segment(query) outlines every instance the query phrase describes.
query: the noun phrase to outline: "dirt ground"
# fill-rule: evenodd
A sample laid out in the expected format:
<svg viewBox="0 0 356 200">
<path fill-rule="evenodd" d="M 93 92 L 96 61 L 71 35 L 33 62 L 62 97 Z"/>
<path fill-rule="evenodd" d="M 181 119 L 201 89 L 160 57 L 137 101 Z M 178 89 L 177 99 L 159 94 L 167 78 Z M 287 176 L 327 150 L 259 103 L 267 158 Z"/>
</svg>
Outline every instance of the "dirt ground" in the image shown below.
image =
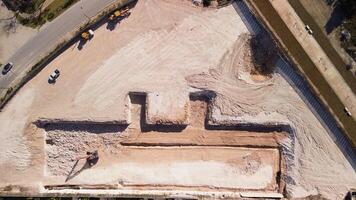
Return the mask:
<svg viewBox="0 0 356 200">
<path fill-rule="evenodd" d="M 222 188 L 230 191 L 243 189 L 279 192 L 278 171 L 286 173 L 286 189 L 293 198 L 319 193 L 331 199 L 340 199 L 350 187 L 355 185 L 356 175 L 353 169 L 319 121 L 295 91 L 278 72 L 269 77 L 251 76 L 253 61 L 250 43 L 252 36 L 232 5 L 219 9 L 206 9 L 193 6 L 190 1 L 152 0 L 139 1 L 128 18 L 123 20 L 112 30 L 106 24 L 95 30 L 95 36 L 80 49 L 77 42 L 54 60 L 16 95 L 0 114 L 0 152 L 0 170 L 6 170 L 10 173 L 0 175 L 0 186 L 17 185 L 40 190 L 46 185 L 74 183 L 79 184 L 116 184 L 122 189 L 133 187 L 154 189 L 179 190 L 188 189 L 197 190 L 208 190 L 214 188 Z M 256 124 L 290 124 L 296 135 L 283 132 L 252 130 L 239 130 L 237 124 L 246 122 Z M 98 163 L 92 168 L 87 168 L 82 160 L 75 165 L 75 157 L 97 148 L 101 156 Z M 202 101 L 192 101 L 189 94 L 202 92 L 213 95 L 209 104 Z M 61 73 L 55 84 L 47 84 L 48 75 L 55 69 L 59 69 Z M 56 123 L 41 125 L 33 124 L 41 118 L 58 119 Z M 230 130 L 206 126 L 210 124 L 227 124 L 235 124 Z M 295 159 L 285 159 L 285 169 L 280 166 L 286 153 Z M 146 99 L 138 98 L 145 93 Z M 111 121 L 116 123 L 104 124 Z"/>
</svg>

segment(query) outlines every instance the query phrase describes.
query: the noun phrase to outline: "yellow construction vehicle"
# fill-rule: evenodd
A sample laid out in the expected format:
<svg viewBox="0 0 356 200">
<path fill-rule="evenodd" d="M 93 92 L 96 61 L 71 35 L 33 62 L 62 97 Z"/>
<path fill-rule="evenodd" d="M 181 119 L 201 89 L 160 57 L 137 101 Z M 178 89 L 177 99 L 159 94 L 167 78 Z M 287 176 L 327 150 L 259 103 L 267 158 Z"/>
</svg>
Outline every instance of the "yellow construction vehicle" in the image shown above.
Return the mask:
<svg viewBox="0 0 356 200">
<path fill-rule="evenodd" d="M 126 17 L 130 14 L 129 9 L 127 6 L 125 9 L 117 10 L 112 14 L 109 16 L 109 20 L 112 21 L 118 18 L 119 17 Z"/>
<path fill-rule="evenodd" d="M 88 31 L 84 31 L 81 35 L 81 38 L 84 40 L 88 40 L 94 36 L 94 34 L 93 30 L 89 29 Z"/>
</svg>

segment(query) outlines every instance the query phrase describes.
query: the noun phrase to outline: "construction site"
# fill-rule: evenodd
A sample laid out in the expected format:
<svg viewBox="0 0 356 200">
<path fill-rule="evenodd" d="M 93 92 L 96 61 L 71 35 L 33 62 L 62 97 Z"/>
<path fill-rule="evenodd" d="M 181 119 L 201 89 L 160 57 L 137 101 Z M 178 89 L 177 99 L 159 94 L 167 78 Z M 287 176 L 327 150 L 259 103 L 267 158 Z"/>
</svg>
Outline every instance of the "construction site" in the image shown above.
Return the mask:
<svg viewBox="0 0 356 200">
<path fill-rule="evenodd" d="M 318 101 L 301 76 L 282 55 L 277 45 L 263 27 L 253 16 L 244 1 L 236 1 L 218 8 L 198 6 L 187 0 L 139 0 L 120 12 L 111 14 L 107 23 L 94 27 L 80 35 L 78 40 L 50 62 L 39 74 L 23 86 L 0 113 L 0 195 L 18 196 L 29 195 L 34 196 L 163 199 L 247 199 L 251 198 L 272 199 L 308 199 L 316 196 L 322 199 L 343 199 L 349 190 L 356 187 L 355 153 L 348 143 L 341 148 L 336 138 L 339 131 L 326 110 Z"/>
</svg>

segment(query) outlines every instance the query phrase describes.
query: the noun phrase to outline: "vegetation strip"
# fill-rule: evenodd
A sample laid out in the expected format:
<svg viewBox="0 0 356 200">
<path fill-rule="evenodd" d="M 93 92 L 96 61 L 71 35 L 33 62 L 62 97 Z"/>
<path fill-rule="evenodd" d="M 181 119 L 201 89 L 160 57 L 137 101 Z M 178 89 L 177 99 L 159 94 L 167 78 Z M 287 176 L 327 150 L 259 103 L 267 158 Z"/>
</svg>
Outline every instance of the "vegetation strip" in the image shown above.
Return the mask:
<svg viewBox="0 0 356 200">
<path fill-rule="evenodd" d="M 309 79 L 314 86 L 316 86 L 320 94 L 325 100 L 329 107 L 337 117 L 340 121 L 343 126 L 344 131 L 350 140 L 355 149 L 356 143 L 356 133 L 353 131 L 356 130 L 356 123 L 351 117 L 347 116 L 344 112 L 344 107 L 342 103 L 338 97 L 332 89 L 328 83 L 320 73 L 312 61 L 301 46 L 283 21 L 270 3 L 269 1 L 250 0 L 258 9 L 263 15 L 271 26 L 273 30 L 282 41 L 281 42 L 285 45 L 287 49 L 302 69 L 304 73 Z"/>
<path fill-rule="evenodd" d="M 341 75 L 345 81 L 349 86 L 354 93 L 356 94 L 356 80 L 352 73 L 346 69 L 346 64 L 335 49 L 331 44 L 329 40 L 322 30 L 315 21 L 312 16 L 308 13 L 300 2 L 301 1 L 289 0 L 288 1 L 293 8 L 304 23 L 309 25 L 313 31 L 314 32 L 313 36 L 319 44 Z"/>
<path fill-rule="evenodd" d="M 36 27 L 41 26 L 47 22 L 47 21 L 51 21 L 54 19 L 79 0 L 55 0 L 50 4 L 42 11 L 39 11 L 42 9 L 42 5 L 45 1 L 37 1 L 37 3 L 35 3 L 33 8 L 31 8 L 35 10 L 33 12 L 37 11 L 39 12 L 38 16 L 24 17 L 20 16 L 22 15 L 17 15 L 17 18 L 21 24 L 31 27 L 35 28 Z"/>
</svg>

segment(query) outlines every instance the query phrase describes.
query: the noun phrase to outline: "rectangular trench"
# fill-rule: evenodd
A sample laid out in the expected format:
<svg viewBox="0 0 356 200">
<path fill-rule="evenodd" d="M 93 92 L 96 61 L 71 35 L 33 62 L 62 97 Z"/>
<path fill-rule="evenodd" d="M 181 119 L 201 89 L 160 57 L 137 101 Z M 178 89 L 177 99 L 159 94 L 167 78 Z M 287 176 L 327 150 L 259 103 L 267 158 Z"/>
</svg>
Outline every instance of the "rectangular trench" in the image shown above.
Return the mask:
<svg viewBox="0 0 356 200">
<path fill-rule="evenodd" d="M 150 189 L 189 189 L 206 191 L 218 189 L 228 191 L 244 191 L 248 190 L 257 191 L 272 191 L 277 192 L 279 188 L 278 181 L 278 175 L 280 171 L 280 153 L 278 149 L 272 148 L 253 148 L 231 147 L 147 147 L 130 146 L 123 149 L 118 157 L 101 157 L 102 163 L 95 167 L 80 173 L 70 184 L 77 185 L 83 184 L 103 182 L 112 183 L 118 181 L 119 188 Z M 46 189 L 52 189 L 48 185 Z"/>
</svg>

